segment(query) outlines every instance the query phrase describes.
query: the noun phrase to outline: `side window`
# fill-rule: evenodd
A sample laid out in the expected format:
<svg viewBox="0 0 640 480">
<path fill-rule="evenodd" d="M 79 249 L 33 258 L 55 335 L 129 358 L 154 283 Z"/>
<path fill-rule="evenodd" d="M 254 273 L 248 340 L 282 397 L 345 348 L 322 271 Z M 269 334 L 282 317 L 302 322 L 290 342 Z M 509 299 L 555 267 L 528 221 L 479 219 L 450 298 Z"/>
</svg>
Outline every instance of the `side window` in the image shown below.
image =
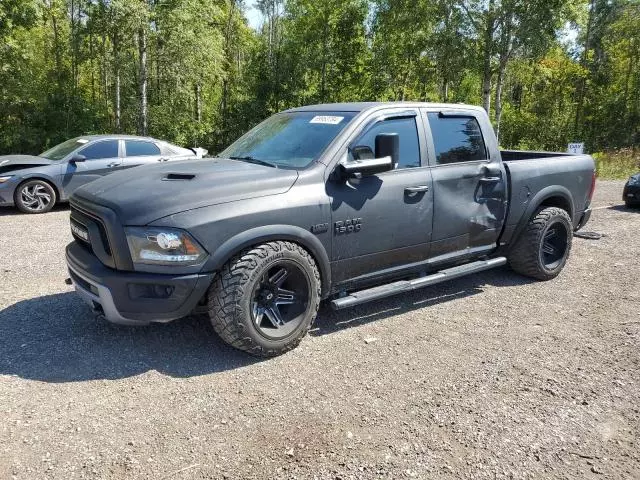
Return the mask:
<svg viewBox="0 0 640 480">
<path fill-rule="evenodd" d="M 396 133 L 399 135 L 400 149 L 400 158 L 397 168 L 412 168 L 420 166 L 420 151 L 416 121 L 414 117 L 391 119 L 379 122 L 371 127 L 357 140 L 352 144 L 355 146 L 369 146 L 374 153 L 375 151 L 375 137 L 380 134 L 385 133 Z"/>
<path fill-rule="evenodd" d="M 119 156 L 118 151 L 118 140 L 109 140 L 105 141 L 100 141 L 92 144 L 79 151 L 79 153 L 85 156 L 87 160 L 100 159 L 114 158 Z"/>
<path fill-rule="evenodd" d="M 152 156 L 161 154 L 159 147 L 155 144 L 151 142 L 136 140 L 125 140 L 125 148 L 127 157 L 138 156 Z"/>
<path fill-rule="evenodd" d="M 486 149 L 481 130 L 476 118 L 472 117 L 442 117 L 437 113 L 428 113 L 428 118 L 433 138 L 437 164 L 446 164 L 484 160 L 488 158 Z"/>
</svg>

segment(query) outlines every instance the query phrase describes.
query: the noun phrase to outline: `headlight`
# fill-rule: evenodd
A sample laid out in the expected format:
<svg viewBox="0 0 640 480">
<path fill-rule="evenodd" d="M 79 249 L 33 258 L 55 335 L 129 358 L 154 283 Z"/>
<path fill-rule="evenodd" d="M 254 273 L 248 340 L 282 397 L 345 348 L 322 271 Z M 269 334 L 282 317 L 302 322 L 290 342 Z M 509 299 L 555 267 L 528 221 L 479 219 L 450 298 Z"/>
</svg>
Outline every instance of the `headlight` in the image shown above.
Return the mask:
<svg viewBox="0 0 640 480">
<path fill-rule="evenodd" d="M 129 227 L 125 229 L 128 243 L 133 262 L 141 264 L 170 265 L 174 264 L 185 265 L 195 265 L 201 263 L 207 254 L 203 247 L 185 231 L 170 228 L 154 227 Z"/>
<path fill-rule="evenodd" d="M 11 175 L 7 175 L 9 176 L 0 176 L 0 184 L 4 183 L 10 180 L 10 179 L 14 177 Z"/>
</svg>

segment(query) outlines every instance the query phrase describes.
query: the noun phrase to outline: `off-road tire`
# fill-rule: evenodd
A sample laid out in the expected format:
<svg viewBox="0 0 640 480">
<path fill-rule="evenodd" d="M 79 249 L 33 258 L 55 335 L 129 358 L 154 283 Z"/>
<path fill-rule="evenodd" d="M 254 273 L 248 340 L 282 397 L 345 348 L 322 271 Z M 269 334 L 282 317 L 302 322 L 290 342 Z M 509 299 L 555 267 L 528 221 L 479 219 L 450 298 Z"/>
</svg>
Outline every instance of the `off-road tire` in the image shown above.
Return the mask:
<svg viewBox="0 0 640 480">
<path fill-rule="evenodd" d="M 216 276 L 208 292 L 208 314 L 214 329 L 221 339 L 233 347 L 256 356 L 269 357 L 280 355 L 296 347 L 307 333 L 316 317 L 321 297 L 321 279 L 316 263 L 310 254 L 298 244 L 286 241 L 273 241 L 244 250 L 230 259 Z M 276 268 L 281 261 L 295 262 L 305 273 L 310 287 L 306 309 L 298 326 L 286 338 L 274 339 L 264 337 L 253 320 L 252 306 L 254 291 L 269 268 Z"/>
<path fill-rule="evenodd" d="M 16 188 L 14 195 L 14 204 L 21 212 L 29 214 L 36 214 L 45 213 L 51 210 L 56 203 L 57 199 L 56 192 L 52 185 L 46 181 L 38 179 L 34 179 L 25 181 Z M 43 195 L 43 201 L 46 197 L 49 199 L 41 209 L 37 204 L 36 207 L 30 207 L 23 198 L 23 191 L 26 189 L 36 190 L 38 191 L 37 195 Z"/>
<path fill-rule="evenodd" d="M 555 207 L 548 207 L 540 210 L 533 216 L 509 253 L 508 258 L 509 264 L 514 271 L 523 275 L 543 281 L 553 279 L 561 272 L 569 257 L 572 244 L 573 229 L 571 218 L 565 210 Z M 545 236 L 551 228 L 565 227 L 566 231 L 565 251 L 562 257 L 550 267 L 544 263 L 542 249 Z"/>
</svg>

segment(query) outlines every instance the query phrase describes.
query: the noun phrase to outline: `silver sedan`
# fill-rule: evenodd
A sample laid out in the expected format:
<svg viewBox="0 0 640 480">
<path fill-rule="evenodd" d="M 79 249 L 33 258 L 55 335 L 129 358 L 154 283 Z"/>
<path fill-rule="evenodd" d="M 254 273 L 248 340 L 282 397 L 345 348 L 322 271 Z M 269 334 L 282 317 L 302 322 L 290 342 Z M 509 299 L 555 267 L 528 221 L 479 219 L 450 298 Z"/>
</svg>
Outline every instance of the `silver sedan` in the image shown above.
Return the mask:
<svg viewBox="0 0 640 480">
<path fill-rule="evenodd" d="M 202 149 L 187 149 L 153 138 L 122 135 L 88 135 L 68 140 L 36 156 L 26 155 L 10 155 L 0 156 L 0 206 L 14 206 L 26 213 L 43 213 L 48 211 L 58 202 L 65 202 L 77 188 L 84 184 L 114 172 L 142 165 L 175 160 L 201 158 L 207 151 Z"/>
</svg>

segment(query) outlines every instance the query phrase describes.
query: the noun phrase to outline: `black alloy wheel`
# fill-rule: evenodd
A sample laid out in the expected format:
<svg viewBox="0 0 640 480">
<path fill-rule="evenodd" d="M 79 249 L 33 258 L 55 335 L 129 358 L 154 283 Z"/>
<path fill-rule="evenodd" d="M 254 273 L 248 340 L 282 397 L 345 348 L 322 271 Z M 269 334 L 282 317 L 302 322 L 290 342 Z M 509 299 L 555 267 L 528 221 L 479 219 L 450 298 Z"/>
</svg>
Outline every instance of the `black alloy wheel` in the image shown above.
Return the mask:
<svg viewBox="0 0 640 480">
<path fill-rule="evenodd" d="M 269 339 L 279 339 L 286 338 L 299 326 L 303 319 L 309 303 L 310 293 L 310 280 L 300 266 L 291 261 L 283 260 L 274 264 L 264 274 L 254 288 L 252 307 L 252 318 L 260 334 Z"/>
<path fill-rule="evenodd" d="M 540 250 L 541 261 L 546 268 L 550 270 L 555 269 L 564 258 L 566 254 L 568 244 L 567 240 L 569 233 L 564 223 L 557 222 L 548 227 L 543 236 L 543 241 Z"/>
<path fill-rule="evenodd" d="M 282 354 L 296 347 L 308 332 L 316 317 L 321 297 L 321 279 L 317 264 L 309 252 L 299 244 L 287 241 L 272 241 L 248 248 L 231 258 L 223 267 L 210 286 L 207 299 L 209 317 L 214 329 L 221 339 L 233 347 L 261 357 L 271 357 Z"/>
</svg>

